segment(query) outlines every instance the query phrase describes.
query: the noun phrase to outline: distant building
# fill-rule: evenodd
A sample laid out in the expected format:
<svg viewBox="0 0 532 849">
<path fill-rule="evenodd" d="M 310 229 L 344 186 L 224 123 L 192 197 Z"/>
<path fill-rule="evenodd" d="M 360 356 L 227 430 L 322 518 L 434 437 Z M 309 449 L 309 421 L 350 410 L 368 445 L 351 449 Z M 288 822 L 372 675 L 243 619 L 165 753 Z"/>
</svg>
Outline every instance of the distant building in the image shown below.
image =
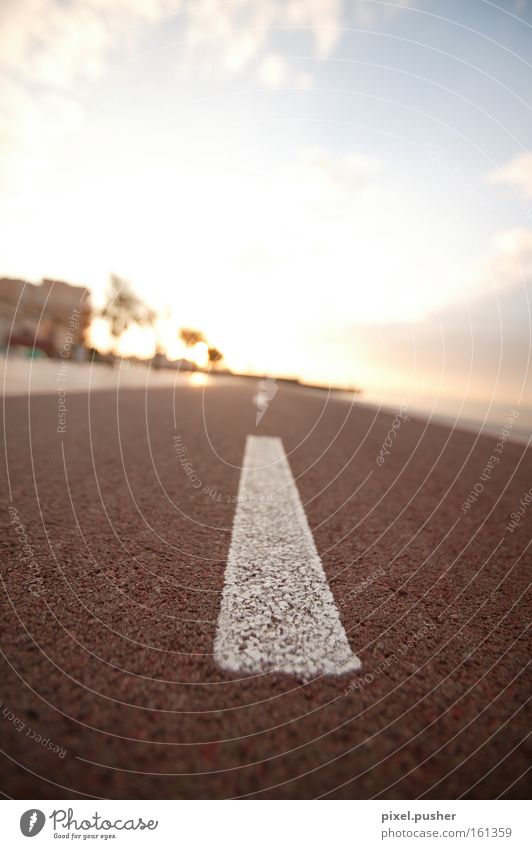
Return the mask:
<svg viewBox="0 0 532 849">
<path fill-rule="evenodd" d="M 83 345 L 84 336 L 91 319 L 91 309 L 88 289 L 59 281 L 44 279 L 41 284 L 33 284 L 19 279 L 0 278 L 0 347 L 21 345 L 42 350 L 50 356 L 56 356 L 63 350 L 73 351 Z"/>
</svg>

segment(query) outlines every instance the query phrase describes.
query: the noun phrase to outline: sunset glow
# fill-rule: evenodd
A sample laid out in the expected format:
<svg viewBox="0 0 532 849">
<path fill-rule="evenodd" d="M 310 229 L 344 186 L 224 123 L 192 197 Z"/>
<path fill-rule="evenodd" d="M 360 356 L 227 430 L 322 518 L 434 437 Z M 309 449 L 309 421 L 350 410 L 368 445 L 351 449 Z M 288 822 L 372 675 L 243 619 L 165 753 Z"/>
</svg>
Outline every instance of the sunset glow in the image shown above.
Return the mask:
<svg viewBox="0 0 532 849">
<path fill-rule="evenodd" d="M 5 165 L 0 211 L 3 274 L 36 280 L 45 275 L 89 286 L 96 310 L 102 305 L 111 272 L 121 275 L 160 316 L 155 328 L 130 327 L 116 345 L 97 317 L 89 335 L 94 346 L 148 359 L 160 344 L 171 360 L 192 355 L 177 338 L 180 326 L 198 327 L 224 355 L 225 365 L 232 370 L 295 376 L 325 384 L 360 385 L 370 394 L 394 381 L 407 385 L 420 374 L 436 387 L 446 358 L 460 348 L 462 372 L 446 376 L 442 391 L 486 393 L 495 375 L 484 366 L 493 344 L 484 327 L 467 328 L 467 315 L 480 301 L 495 319 L 500 299 L 526 303 L 532 241 L 530 222 L 530 139 L 522 126 L 520 111 L 504 102 L 504 130 L 481 107 L 469 109 L 467 136 L 452 122 L 465 106 L 457 75 L 469 53 L 469 36 L 464 28 L 432 80 L 423 78 L 424 50 L 407 40 L 414 21 L 428 40 L 436 23 L 404 2 L 397 4 L 290 3 L 220 4 L 202 14 L 173 2 L 124 0 L 107 8 L 97 0 L 28 7 L 9 22 L 9 47 L 4 53 L 11 73 L 0 105 L 4 125 L 11 129 L 1 148 Z M 503 309 L 504 337 L 528 342 Z M 508 87 L 522 65 L 517 59 L 499 71 Z M 478 98 L 489 97 L 488 81 L 478 76 Z M 37 59 L 26 62 L 34 38 L 41 39 Z M 514 380 L 509 394 L 520 396 L 528 384 Z M 463 330 L 459 341 L 453 339 L 454 314 Z M 206 363 L 205 349 L 192 352 L 198 366 Z M 518 53 L 520 31 L 507 20 Z M 369 38 L 372 62 L 359 58 Z M 30 93 L 35 83 L 45 92 L 37 101 Z M 72 44 L 83 41 L 83 51 L 73 59 Z M 431 112 L 435 97 L 439 105 L 437 120 Z M 521 129 L 523 150 L 513 140 Z M 292 27 L 282 37 L 275 27 Z M 503 108 L 495 95 L 493 111 Z M 485 27 L 493 25 L 486 9 Z"/>
</svg>

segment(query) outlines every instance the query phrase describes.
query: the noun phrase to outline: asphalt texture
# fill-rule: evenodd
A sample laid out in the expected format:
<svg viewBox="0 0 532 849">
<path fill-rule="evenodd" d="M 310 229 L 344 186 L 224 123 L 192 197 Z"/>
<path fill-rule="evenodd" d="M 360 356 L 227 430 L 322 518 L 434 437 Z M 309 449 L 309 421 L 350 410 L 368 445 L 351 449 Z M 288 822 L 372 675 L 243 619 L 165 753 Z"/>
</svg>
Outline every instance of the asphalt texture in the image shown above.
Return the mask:
<svg viewBox="0 0 532 849">
<path fill-rule="evenodd" d="M 1 696 L 2 792 L 13 798 L 519 798 L 527 795 L 529 660 L 531 503 L 513 531 L 507 526 L 532 484 L 532 451 L 508 440 L 487 475 L 484 470 L 499 440 L 413 419 L 400 421 L 387 456 L 380 453 L 395 417 L 315 392 L 281 386 L 257 427 L 254 382 L 212 380 L 207 387 L 68 393 L 62 432 L 58 432 L 57 395 L 6 398 L 2 539 Z M 230 674 L 214 664 L 213 649 L 246 435 L 280 436 L 352 651 L 362 660 L 362 672 L 305 680 L 275 671 L 251 676 Z M 485 474 L 482 488 L 463 511 L 463 504 Z"/>
</svg>

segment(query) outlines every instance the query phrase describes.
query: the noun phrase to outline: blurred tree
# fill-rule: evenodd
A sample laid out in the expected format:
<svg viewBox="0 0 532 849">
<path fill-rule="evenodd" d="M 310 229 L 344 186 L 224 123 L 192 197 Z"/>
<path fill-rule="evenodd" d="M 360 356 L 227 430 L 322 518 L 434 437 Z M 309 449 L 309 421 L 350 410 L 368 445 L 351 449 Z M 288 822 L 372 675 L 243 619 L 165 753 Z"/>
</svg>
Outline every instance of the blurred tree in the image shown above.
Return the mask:
<svg viewBox="0 0 532 849">
<path fill-rule="evenodd" d="M 107 293 L 105 304 L 100 315 L 109 322 L 110 332 L 113 338 L 117 341 L 131 324 L 148 325 L 153 325 L 156 318 L 156 312 L 152 309 L 135 293 L 130 284 L 115 275 L 111 275 L 109 289 Z"/>
<path fill-rule="evenodd" d="M 206 341 L 204 334 L 200 331 L 189 328 L 182 328 L 179 332 L 179 337 L 186 347 L 192 348 L 198 343 Z"/>
<path fill-rule="evenodd" d="M 212 366 L 216 366 L 223 359 L 223 355 L 217 348 L 213 347 L 208 347 L 208 358 L 209 362 Z"/>
</svg>

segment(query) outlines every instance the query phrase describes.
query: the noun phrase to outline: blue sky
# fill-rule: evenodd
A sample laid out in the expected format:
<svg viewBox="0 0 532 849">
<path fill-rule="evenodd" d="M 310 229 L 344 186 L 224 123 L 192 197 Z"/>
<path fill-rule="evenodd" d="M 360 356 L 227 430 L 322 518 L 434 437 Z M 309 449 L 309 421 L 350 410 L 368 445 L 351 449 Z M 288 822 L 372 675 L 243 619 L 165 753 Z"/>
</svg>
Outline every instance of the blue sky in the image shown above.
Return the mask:
<svg viewBox="0 0 532 849">
<path fill-rule="evenodd" d="M 162 332 L 175 349 L 175 325 L 198 323 L 225 352 L 229 366 L 363 386 L 371 393 L 418 381 L 434 387 L 441 372 L 441 350 L 430 344 L 436 324 L 450 331 L 468 311 L 498 310 L 499 299 L 522 304 L 488 333 L 488 323 L 467 327 L 451 345 L 474 370 L 453 368 L 445 393 L 486 395 L 493 383 L 497 401 L 506 404 L 530 388 L 526 367 L 530 322 L 526 312 L 532 262 L 532 4 L 528 2 L 377 2 L 373 0 L 256 0 L 177 2 L 172 0 L 54 0 L 43 2 L 3 2 L 0 14 L 0 39 L 3 59 L 0 104 L 2 169 L 0 173 L 0 273 L 34 280 L 52 276 L 91 286 L 98 305 L 111 272 L 124 276 L 157 307 L 171 310 Z M 493 335 L 513 350 L 516 336 L 524 341 L 506 369 L 503 388 L 481 351 L 493 350 Z M 152 338 L 132 332 L 124 347 L 149 353 Z M 420 353 L 414 363 L 405 356 L 405 333 L 419 341 Z"/>
</svg>

